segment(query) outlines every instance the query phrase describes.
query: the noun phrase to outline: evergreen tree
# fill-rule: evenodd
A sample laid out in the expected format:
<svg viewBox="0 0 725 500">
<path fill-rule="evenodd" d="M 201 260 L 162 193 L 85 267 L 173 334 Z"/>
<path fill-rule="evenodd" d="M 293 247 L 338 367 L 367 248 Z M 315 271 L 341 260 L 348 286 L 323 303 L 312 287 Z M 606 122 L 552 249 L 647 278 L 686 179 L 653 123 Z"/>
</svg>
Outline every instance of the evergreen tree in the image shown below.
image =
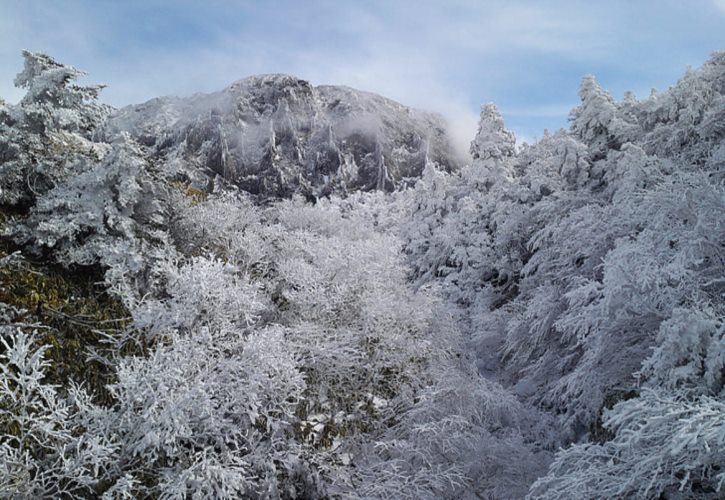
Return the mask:
<svg viewBox="0 0 725 500">
<path fill-rule="evenodd" d="M 59 184 L 64 179 L 74 174 L 85 161 L 93 161 L 103 156 L 105 149 L 91 141 L 93 132 L 109 112 L 110 107 L 95 102 L 103 86 L 82 86 L 72 83 L 85 73 L 72 67 L 61 64 L 45 54 L 23 51 L 25 66 L 14 82 L 17 87 L 26 89 L 26 93 L 18 105 L 0 104 L 0 204 L 29 207 L 36 198 Z"/>
</svg>

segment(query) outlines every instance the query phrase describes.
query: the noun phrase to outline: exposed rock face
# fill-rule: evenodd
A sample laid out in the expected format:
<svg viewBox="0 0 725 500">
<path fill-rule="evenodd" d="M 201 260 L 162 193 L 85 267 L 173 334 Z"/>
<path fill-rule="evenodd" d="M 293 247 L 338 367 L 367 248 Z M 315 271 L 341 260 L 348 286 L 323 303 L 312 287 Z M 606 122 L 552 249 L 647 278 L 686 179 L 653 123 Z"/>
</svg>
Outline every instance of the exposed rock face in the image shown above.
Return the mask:
<svg viewBox="0 0 725 500">
<path fill-rule="evenodd" d="M 195 95 L 188 98 L 163 97 L 121 109 L 110 118 L 102 133 L 109 139 L 125 131 L 147 146 L 174 172 L 200 181 L 209 180 L 217 174 L 247 191 L 266 197 L 284 197 L 296 192 L 317 196 L 354 190 L 391 190 L 414 182 L 421 174 L 427 158 L 449 171 L 457 169 L 459 161 L 441 116 L 412 109 L 377 95 L 345 87 L 331 86 L 313 87 L 309 82 L 285 75 L 261 75 L 238 81 L 221 92 Z"/>
</svg>

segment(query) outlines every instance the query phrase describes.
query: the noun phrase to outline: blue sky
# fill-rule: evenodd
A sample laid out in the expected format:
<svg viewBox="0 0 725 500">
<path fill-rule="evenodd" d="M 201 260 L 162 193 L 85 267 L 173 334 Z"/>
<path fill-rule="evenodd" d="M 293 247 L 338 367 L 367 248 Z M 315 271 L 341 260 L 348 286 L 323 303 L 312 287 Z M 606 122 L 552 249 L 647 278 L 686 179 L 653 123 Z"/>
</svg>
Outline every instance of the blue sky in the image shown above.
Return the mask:
<svg viewBox="0 0 725 500">
<path fill-rule="evenodd" d="M 725 49 L 725 0 L 533 1 L 392 1 L 274 1 L 230 0 L 222 1 L 0 0 L 0 96 L 13 103 L 23 94 L 11 85 L 22 64 L 20 49 L 43 51 L 90 74 L 86 81 L 108 83 L 102 99 L 116 106 L 144 101 L 158 95 L 181 95 L 219 90 L 235 80 L 257 73 L 290 73 L 318 84 L 342 84 L 383 94 L 410 106 L 442 112 L 453 122 L 462 142 L 471 140 L 480 103 L 496 102 L 508 126 L 526 141 L 540 136 L 544 128 L 555 129 L 566 125 L 567 112 L 578 103 L 577 91 L 582 75 L 592 74 L 618 99 L 627 89 L 644 98 L 652 88 L 664 89 L 674 83 L 688 67 L 701 65 L 713 51 Z"/>
</svg>

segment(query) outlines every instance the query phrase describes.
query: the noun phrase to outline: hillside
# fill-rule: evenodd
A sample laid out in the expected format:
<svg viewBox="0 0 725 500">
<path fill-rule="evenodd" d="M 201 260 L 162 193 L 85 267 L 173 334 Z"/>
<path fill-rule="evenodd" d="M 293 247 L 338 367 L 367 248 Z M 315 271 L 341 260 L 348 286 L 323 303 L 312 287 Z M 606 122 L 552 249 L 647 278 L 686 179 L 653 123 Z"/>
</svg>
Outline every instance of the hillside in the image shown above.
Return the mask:
<svg viewBox="0 0 725 500">
<path fill-rule="evenodd" d="M 590 76 L 584 77 L 569 127 L 519 147 L 494 104 L 483 105 L 467 164 L 459 168 L 438 116 L 408 109 L 385 98 L 341 87 L 317 87 L 285 75 L 251 77 L 215 94 L 157 99 L 116 111 L 98 102 L 101 87 L 76 84 L 83 73 L 44 54 L 24 52 L 24 68 L 15 81 L 27 94 L 17 105 L 0 104 L 0 496 L 26 498 L 380 498 L 443 499 L 722 498 L 725 482 L 725 52 L 718 53 L 666 90 L 638 101 L 631 93 L 618 102 Z"/>
</svg>

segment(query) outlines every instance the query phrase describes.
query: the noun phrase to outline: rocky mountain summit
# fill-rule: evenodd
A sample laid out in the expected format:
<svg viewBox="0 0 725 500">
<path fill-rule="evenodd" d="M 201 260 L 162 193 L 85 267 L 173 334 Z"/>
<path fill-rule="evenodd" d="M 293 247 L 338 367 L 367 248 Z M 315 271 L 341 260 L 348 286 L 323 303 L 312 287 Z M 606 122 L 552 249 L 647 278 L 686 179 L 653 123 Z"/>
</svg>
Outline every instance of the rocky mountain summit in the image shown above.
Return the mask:
<svg viewBox="0 0 725 500">
<path fill-rule="evenodd" d="M 198 184 L 208 183 L 218 175 L 248 192 L 266 197 L 282 197 L 297 193 L 316 196 L 359 190 L 393 190 L 413 183 L 421 174 L 427 159 L 439 164 L 442 170 L 455 171 L 462 161 L 455 151 L 443 116 L 412 109 L 384 97 L 342 86 L 316 86 L 290 75 L 257 75 L 238 81 L 221 91 L 210 94 L 196 94 L 188 98 L 163 97 L 120 109 L 109 120 L 101 133 L 107 141 L 125 131 L 150 149 L 168 171 Z"/>
</svg>

